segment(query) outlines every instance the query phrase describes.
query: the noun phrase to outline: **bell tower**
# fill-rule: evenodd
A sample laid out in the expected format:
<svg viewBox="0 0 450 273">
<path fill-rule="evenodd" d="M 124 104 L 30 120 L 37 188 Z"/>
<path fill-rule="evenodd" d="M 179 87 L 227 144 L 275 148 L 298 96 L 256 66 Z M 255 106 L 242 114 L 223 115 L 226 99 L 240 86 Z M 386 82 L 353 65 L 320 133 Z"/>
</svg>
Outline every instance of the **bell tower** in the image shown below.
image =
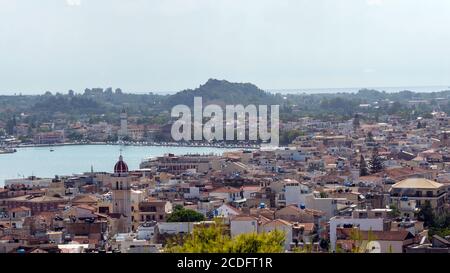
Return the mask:
<svg viewBox="0 0 450 273">
<path fill-rule="evenodd" d="M 119 139 L 120 140 L 128 136 L 128 126 L 127 121 L 128 119 L 127 114 L 125 110 L 125 108 L 123 108 L 120 115 L 120 128 L 118 133 Z"/>
<path fill-rule="evenodd" d="M 126 218 L 126 222 L 122 230 L 119 230 L 119 232 L 130 232 L 131 230 L 131 178 L 128 174 L 128 168 L 127 164 L 123 160 L 122 154 L 120 155 L 119 160 L 114 167 L 114 173 L 111 178 L 112 196 L 112 213 L 117 213 L 122 214 Z"/>
</svg>

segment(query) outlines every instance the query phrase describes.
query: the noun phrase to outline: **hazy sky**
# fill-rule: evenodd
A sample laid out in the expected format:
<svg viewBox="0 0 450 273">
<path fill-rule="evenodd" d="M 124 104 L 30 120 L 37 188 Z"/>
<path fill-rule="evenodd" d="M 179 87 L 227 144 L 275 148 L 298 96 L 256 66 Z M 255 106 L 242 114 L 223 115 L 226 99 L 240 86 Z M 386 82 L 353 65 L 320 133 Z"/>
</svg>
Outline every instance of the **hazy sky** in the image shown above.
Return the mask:
<svg viewBox="0 0 450 273">
<path fill-rule="evenodd" d="M 127 92 L 149 92 L 176 91 L 187 88 L 194 88 L 211 78 L 225 79 L 240 82 L 252 82 L 262 88 L 297 88 L 450 85 L 450 0 L 204 0 L 0 0 L 0 94 L 56 92 L 66 92 L 70 89 L 80 92 L 87 87 L 120 87 Z"/>
</svg>

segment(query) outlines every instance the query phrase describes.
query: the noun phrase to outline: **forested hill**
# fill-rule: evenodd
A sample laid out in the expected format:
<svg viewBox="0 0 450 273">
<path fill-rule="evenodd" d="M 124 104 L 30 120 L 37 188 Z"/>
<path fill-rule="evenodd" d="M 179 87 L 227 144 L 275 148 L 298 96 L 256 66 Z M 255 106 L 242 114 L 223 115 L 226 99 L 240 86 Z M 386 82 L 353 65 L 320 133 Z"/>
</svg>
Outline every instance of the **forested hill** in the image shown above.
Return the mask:
<svg viewBox="0 0 450 273">
<path fill-rule="evenodd" d="M 204 84 L 195 89 L 187 89 L 171 95 L 163 95 L 151 93 L 143 94 L 133 94 L 124 92 L 119 88 L 115 89 L 109 88 L 88 88 L 81 94 L 77 94 L 72 91 L 54 94 L 47 92 L 42 95 L 28 95 L 0 96 L 0 121 L 6 122 L 16 116 L 22 115 L 33 121 L 53 120 L 58 117 L 63 117 L 70 120 L 77 120 L 81 118 L 87 118 L 93 122 L 101 120 L 112 122 L 117 122 L 120 111 L 125 108 L 130 115 L 136 115 L 142 118 L 151 118 L 158 117 L 158 121 L 162 122 L 166 121 L 171 107 L 178 104 L 192 105 L 196 96 L 202 97 L 204 104 L 270 104 L 279 104 L 282 120 L 294 120 L 304 116 L 316 117 L 326 119 L 348 119 L 357 113 L 363 112 L 375 117 L 387 114 L 397 114 L 411 119 L 419 116 L 428 115 L 434 110 L 441 110 L 450 114 L 450 91 L 427 93 L 416 93 L 409 91 L 389 93 L 366 89 L 353 93 L 315 94 L 292 94 L 286 95 L 267 93 L 251 83 L 234 83 L 224 80 L 210 79 Z M 411 101 L 416 101 L 414 110 L 411 109 Z M 360 107 L 364 104 L 370 104 L 370 107 Z"/>
<path fill-rule="evenodd" d="M 184 90 L 168 97 L 167 102 L 167 106 L 173 106 L 179 104 L 183 104 L 192 105 L 193 103 L 194 97 L 202 97 L 203 103 L 206 104 L 217 104 L 221 105 L 230 104 L 241 104 L 245 105 L 252 104 L 270 104 L 279 103 L 282 97 L 263 91 L 253 84 L 249 83 L 233 83 L 223 80 L 209 79 L 206 83 L 195 89 L 190 89 Z"/>
</svg>

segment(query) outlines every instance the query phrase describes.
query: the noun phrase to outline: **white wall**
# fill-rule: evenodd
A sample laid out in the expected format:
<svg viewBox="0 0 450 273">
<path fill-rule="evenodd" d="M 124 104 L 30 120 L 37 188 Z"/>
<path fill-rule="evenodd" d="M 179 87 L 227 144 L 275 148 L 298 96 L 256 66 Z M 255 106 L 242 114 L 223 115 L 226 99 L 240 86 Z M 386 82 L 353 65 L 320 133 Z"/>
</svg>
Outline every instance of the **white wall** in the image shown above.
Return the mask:
<svg viewBox="0 0 450 273">
<path fill-rule="evenodd" d="M 350 224 L 355 225 L 359 225 L 359 229 L 362 231 L 370 231 L 368 230 L 377 231 L 383 231 L 383 218 L 368 218 L 362 219 L 343 217 L 334 217 L 330 219 L 330 238 L 331 250 L 335 252 L 336 246 L 337 237 L 336 230 L 338 225 Z"/>
<path fill-rule="evenodd" d="M 236 221 L 231 220 L 230 227 L 230 232 L 232 237 L 234 237 L 240 234 L 249 233 L 256 233 L 258 229 L 258 227 L 257 220 L 252 220 L 244 221 L 240 220 Z"/>
<path fill-rule="evenodd" d="M 339 199 L 333 198 L 317 198 L 312 195 L 310 195 L 306 197 L 306 199 L 305 204 L 307 209 L 308 208 L 322 211 L 325 213 L 324 218 L 327 222 L 330 218 L 334 217 L 337 210 L 337 200 Z M 344 200 L 346 199 L 342 199 L 340 200 Z"/>
<path fill-rule="evenodd" d="M 262 229 L 263 232 L 270 232 L 274 230 L 277 230 L 285 232 L 285 250 L 289 250 L 290 249 L 290 245 L 292 241 L 292 226 L 285 225 L 281 226 L 276 226 L 268 224 L 266 225 L 264 225 Z"/>
<path fill-rule="evenodd" d="M 157 224 L 159 233 L 162 234 L 166 233 L 169 234 L 175 234 L 183 232 L 184 233 L 188 233 L 192 232 L 193 228 L 193 222 L 160 222 Z"/>
</svg>

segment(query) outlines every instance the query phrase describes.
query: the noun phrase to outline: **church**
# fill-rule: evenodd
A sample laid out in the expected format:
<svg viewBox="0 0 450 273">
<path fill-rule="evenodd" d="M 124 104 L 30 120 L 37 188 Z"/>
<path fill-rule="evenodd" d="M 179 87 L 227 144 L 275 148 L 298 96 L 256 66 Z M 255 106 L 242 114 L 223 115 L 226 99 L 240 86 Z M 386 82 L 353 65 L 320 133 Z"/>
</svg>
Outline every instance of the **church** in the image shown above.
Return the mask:
<svg viewBox="0 0 450 273">
<path fill-rule="evenodd" d="M 110 178 L 111 183 L 112 203 L 112 210 L 110 215 L 117 223 L 115 232 L 120 233 L 126 233 L 131 232 L 131 226 L 132 222 L 131 215 L 131 188 L 132 176 L 130 176 L 127 164 L 123 161 L 123 157 L 124 156 L 120 155 L 119 160 L 114 167 L 114 172 Z"/>
</svg>

